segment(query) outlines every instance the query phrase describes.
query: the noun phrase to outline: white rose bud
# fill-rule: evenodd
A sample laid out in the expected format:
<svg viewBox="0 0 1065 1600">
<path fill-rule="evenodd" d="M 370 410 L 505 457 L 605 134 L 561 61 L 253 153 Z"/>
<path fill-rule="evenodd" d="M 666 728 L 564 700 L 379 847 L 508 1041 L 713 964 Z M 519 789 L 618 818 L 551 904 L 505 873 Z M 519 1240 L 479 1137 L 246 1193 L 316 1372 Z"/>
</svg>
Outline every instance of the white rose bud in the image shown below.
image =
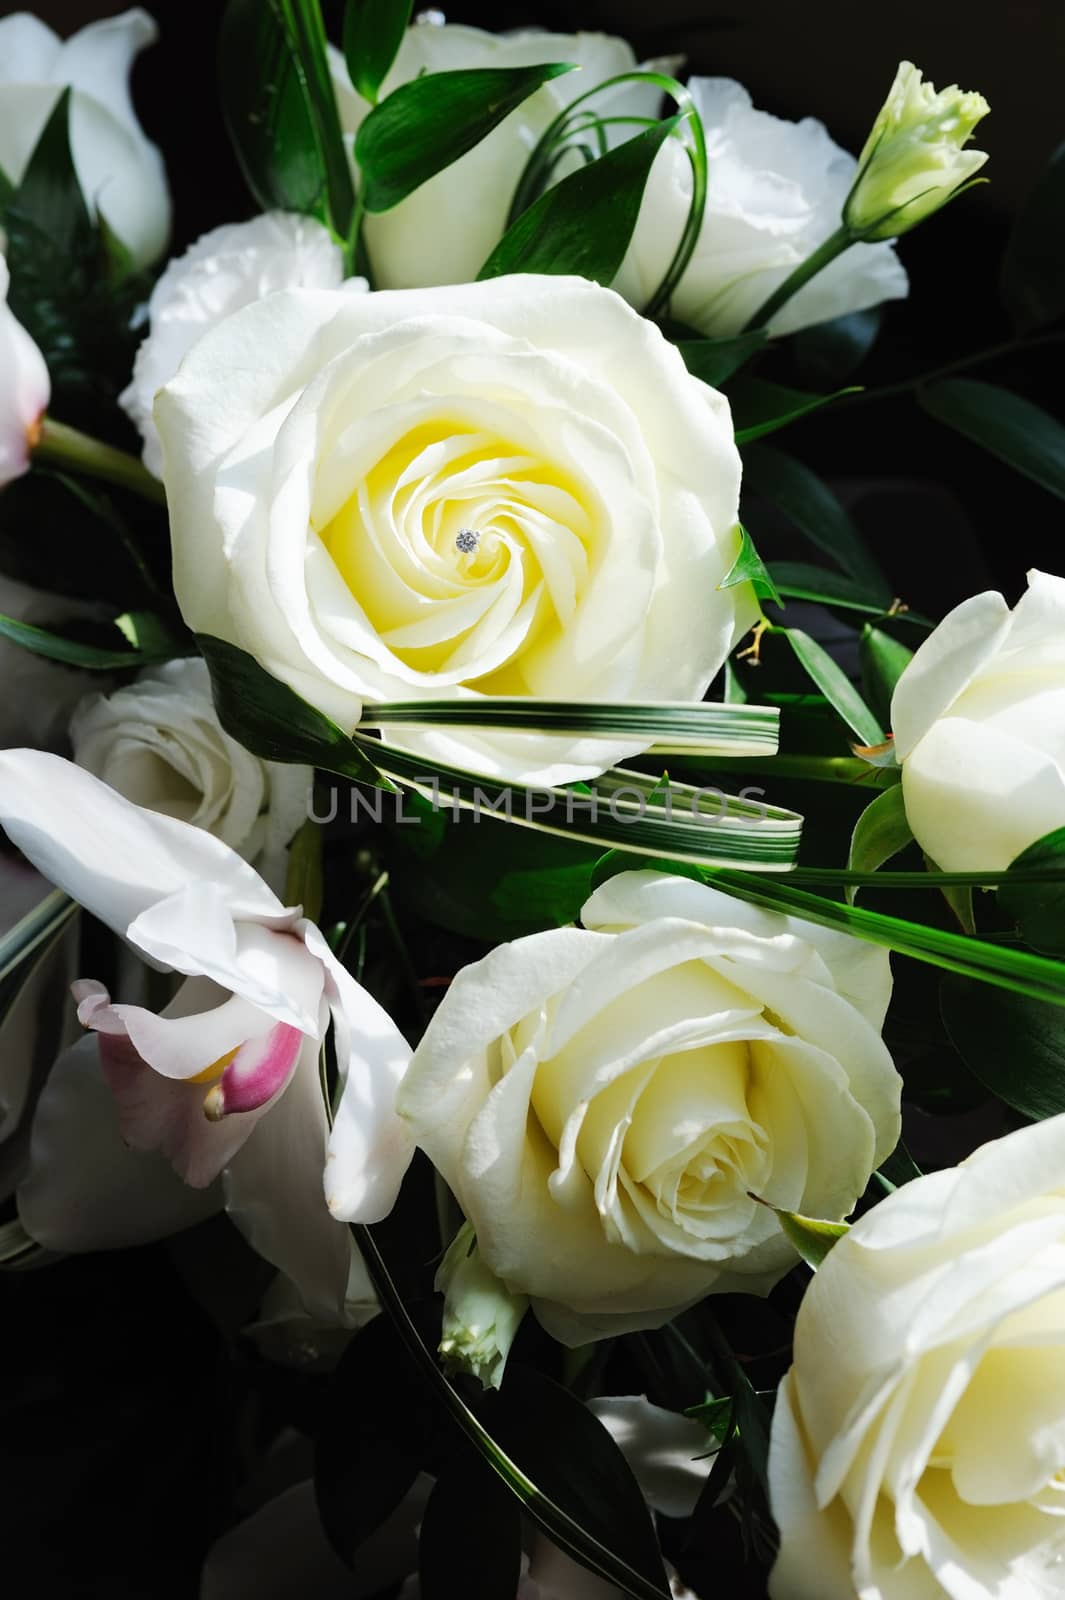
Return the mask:
<svg viewBox="0 0 1065 1600">
<path fill-rule="evenodd" d="M 913 1181 L 883 1200 L 836 1243 L 808 1289 L 796 1323 L 793 1366 L 780 1388 L 773 1424 L 769 1471 L 772 1510 L 780 1530 L 782 1548 L 770 1581 L 771 1600 L 932 1600 L 1056 1600 L 1062 1593 L 1065 1562 L 1065 1381 L 1065 1117 L 1058 1116 L 986 1145 L 960 1166 Z"/>
<path fill-rule="evenodd" d="M 472 1227 L 465 1222 L 450 1245 L 437 1271 L 434 1287 L 445 1295 L 440 1352 L 446 1363 L 472 1374 L 486 1387 L 500 1388 L 508 1352 L 528 1307 L 528 1298 L 510 1293 L 480 1257 Z"/>
<path fill-rule="evenodd" d="M 671 315 L 711 337 L 737 334 L 775 290 L 838 228 L 840 212 L 858 163 L 832 140 L 822 123 L 810 117 L 794 123 L 754 108 L 748 90 L 730 79 L 693 77 L 688 86 L 705 128 L 709 161 L 707 202 L 703 225 L 693 255 L 671 299 Z M 637 307 L 645 306 L 666 274 L 688 217 L 692 189 L 691 162 L 678 141 L 671 138 L 659 152 L 648 183 L 636 230 L 614 287 Z M 770 334 L 778 335 L 907 295 L 908 278 L 891 245 L 855 245 L 832 262 L 792 296 L 768 324 Z"/>
<path fill-rule="evenodd" d="M 797 1260 L 770 1206 L 838 1220 L 847 1214 L 899 1137 L 900 1080 L 879 1034 L 892 985 L 887 952 L 844 935 L 742 904 L 705 885 L 652 872 L 630 872 L 611 879 L 594 893 L 582 912 L 583 928 L 553 930 L 502 946 L 457 975 L 410 1063 L 396 1105 L 474 1226 L 483 1263 L 515 1292 L 525 1293 L 548 1331 L 568 1345 L 659 1324 L 711 1291 L 766 1292 Z"/>
<path fill-rule="evenodd" d="M 535 143 L 560 111 L 583 93 L 637 66 L 633 50 L 624 40 L 594 33 L 567 35 L 534 30 L 501 35 L 466 26 L 447 25 L 410 27 L 380 91 L 380 97 L 426 73 L 468 69 L 509 68 L 557 62 L 576 64 L 580 69 L 545 84 L 463 157 L 429 180 L 392 210 L 365 218 L 363 231 L 378 288 L 407 288 L 473 281 L 503 234 L 515 189 Z M 342 54 L 330 48 L 330 61 L 342 127 L 352 140 L 372 108 L 353 88 Z M 655 117 L 662 93 L 653 85 L 631 84 L 611 93 L 610 114 Z M 632 130 L 606 130 L 623 140 Z"/>
<path fill-rule="evenodd" d="M 531 695 L 572 700 L 700 699 L 756 611 L 751 585 L 720 588 L 738 551 L 737 511 L 740 467 L 727 401 L 688 373 L 677 349 L 611 291 L 577 278 L 517 275 L 453 287 L 367 294 L 288 289 L 235 313 L 201 337 L 155 402 L 172 532 L 175 594 L 190 628 L 234 642 L 348 731 L 357 726 L 365 701 Z M 595 775 L 647 743 L 436 729 L 404 732 L 403 744 L 428 760 L 534 784 Z"/>
<path fill-rule="evenodd" d="M 153 290 L 148 304 L 149 332 L 137 351 L 131 383 L 118 399 L 143 436 L 145 465 L 156 477 L 162 476 L 162 454 L 151 411 L 157 391 L 175 375 L 186 353 L 203 333 L 237 309 L 284 287 L 337 288 L 343 280 L 343 253 L 324 226 L 312 218 L 274 211 L 241 223 L 219 226 L 198 239 L 183 255 L 170 261 Z M 366 289 L 365 279 L 352 279 L 347 288 Z"/>
<path fill-rule="evenodd" d="M 986 162 L 987 153 L 963 148 L 990 107 L 982 95 L 950 87 L 938 93 L 911 62 L 903 61 L 859 158 L 859 173 L 842 212 L 846 226 L 866 240 L 889 240 L 909 230 L 949 202 Z"/>
<path fill-rule="evenodd" d="M 1027 847 L 1065 823 L 1065 579 L 1032 570 L 1028 590 L 1012 612 L 1000 593 L 991 591 L 969 598 L 949 613 L 918 650 L 896 684 L 891 711 L 896 756 L 901 765 L 904 803 L 910 827 L 925 853 L 945 872 L 1002 871 Z"/>
<path fill-rule="evenodd" d="M 39 436 L 41 420 L 50 398 L 50 379 L 45 361 L 35 342 L 17 320 L 7 305 L 10 270 L 0 254 L 0 488 L 28 470 L 31 451 Z"/>
<path fill-rule="evenodd" d="M 135 116 L 129 92 L 129 74 L 136 55 L 158 38 L 156 24 L 144 10 L 137 8 L 117 16 L 93 22 L 64 41 L 34 15 L 22 11 L 0 20 L 0 170 L 13 185 L 19 182 L 39 138 L 63 90 L 71 87 L 70 140 L 74 166 L 89 212 L 98 211 L 138 267 L 148 266 L 164 252 L 170 228 L 170 200 L 162 158 L 156 146 L 147 140 Z"/>
<path fill-rule="evenodd" d="M 214 709 L 207 665 L 199 658 L 178 659 L 143 672 L 135 682 L 109 696 L 94 695 L 83 701 L 72 718 L 70 732 L 75 762 L 136 804 L 206 829 L 251 861 L 256 859 L 265 876 L 276 881 L 281 873 L 284 850 L 305 817 L 314 773 L 306 766 L 268 762 L 253 756 L 223 730 Z"/>
</svg>

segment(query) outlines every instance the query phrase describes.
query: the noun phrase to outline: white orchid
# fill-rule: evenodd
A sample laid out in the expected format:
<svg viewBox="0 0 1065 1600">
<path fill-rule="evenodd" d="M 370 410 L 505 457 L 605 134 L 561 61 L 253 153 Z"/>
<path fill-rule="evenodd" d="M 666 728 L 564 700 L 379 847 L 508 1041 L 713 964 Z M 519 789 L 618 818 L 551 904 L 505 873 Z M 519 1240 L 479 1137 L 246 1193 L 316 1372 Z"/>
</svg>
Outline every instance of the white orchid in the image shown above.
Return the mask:
<svg viewBox="0 0 1065 1600">
<path fill-rule="evenodd" d="M 35 866 L 155 965 L 186 977 L 172 1002 L 158 1015 L 140 1005 L 115 1004 L 102 984 L 85 980 L 74 985 L 81 1022 L 98 1034 L 100 1063 L 115 1095 L 123 1138 L 134 1151 L 160 1151 L 193 1188 L 204 1188 L 223 1173 L 226 1207 L 257 1250 L 295 1280 L 310 1311 L 325 1315 L 345 1302 L 351 1256 L 350 1237 L 334 1218 L 375 1221 L 390 1211 L 412 1148 L 394 1109 L 394 1094 L 410 1053 L 390 1018 L 336 959 L 318 928 L 279 900 L 251 867 L 221 840 L 182 821 L 142 809 L 69 762 L 41 752 L 18 750 L 0 754 L 0 823 Z M 331 1018 L 344 1091 L 332 1134 L 319 1077 L 318 1052 Z M 334 1219 L 321 1186 L 324 1168 Z"/>
</svg>

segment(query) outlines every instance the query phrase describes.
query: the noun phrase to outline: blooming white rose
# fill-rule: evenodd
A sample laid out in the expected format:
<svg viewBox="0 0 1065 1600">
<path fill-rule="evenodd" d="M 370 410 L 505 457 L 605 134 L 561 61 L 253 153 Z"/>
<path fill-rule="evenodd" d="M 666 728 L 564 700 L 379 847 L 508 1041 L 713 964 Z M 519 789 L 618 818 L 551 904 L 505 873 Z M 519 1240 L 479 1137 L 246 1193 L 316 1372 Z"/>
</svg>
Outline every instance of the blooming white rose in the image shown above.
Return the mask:
<svg viewBox="0 0 1065 1600">
<path fill-rule="evenodd" d="M 352 1248 L 351 1232 L 330 1217 L 323 1185 L 327 1181 L 335 1214 L 340 1193 L 345 1217 L 377 1221 L 390 1210 L 412 1150 L 394 1110 L 394 1092 L 410 1052 L 386 1013 L 340 964 L 316 926 L 279 901 L 256 871 L 221 840 L 178 819 L 138 807 L 72 763 L 35 750 L 0 753 L 0 823 L 30 862 L 160 970 L 183 974 L 186 980 L 160 1015 L 139 1004 L 113 1004 L 103 984 L 87 979 L 73 984 L 80 1023 L 97 1035 L 100 1067 L 113 1093 L 124 1142 L 135 1151 L 161 1152 L 190 1186 L 204 1189 L 223 1173 L 226 1208 L 256 1250 L 294 1280 L 309 1313 L 331 1319 L 347 1300 Z M 331 1132 L 319 1076 L 320 1047 L 331 1020 L 344 1089 Z M 70 1148 L 69 1097 L 59 1097 L 52 1148 Z M 172 1188 L 153 1197 L 151 1211 L 172 1215 Z M 60 1188 L 67 1187 L 66 1162 L 55 1163 Z M 61 1221 L 61 1203 L 44 1211 Z"/>
<path fill-rule="evenodd" d="M 261 761 L 223 731 L 214 708 L 208 669 L 200 657 L 175 660 L 143 672 L 135 682 L 109 696 L 95 695 L 80 703 L 69 725 L 74 761 L 135 803 L 210 831 L 250 861 L 258 861 L 265 877 L 274 877 L 288 843 L 305 818 L 314 775 L 310 767 Z"/>
<path fill-rule="evenodd" d="M 143 9 L 135 8 L 121 15 L 93 22 L 64 41 L 36 17 L 23 11 L 0 20 L 0 170 L 11 183 L 17 184 L 63 89 L 70 86 L 70 143 L 75 170 L 89 210 L 100 214 L 139 267 L 147 266 L 163 253 L 170 228 L 170 201 L 162 158 L 156 146 L 147 140 L 136 118 L 129 93 L 129 74 L 135 56 L 158 37 L 155 23 Z"/>
<path fill-rule="evenodd" d="M 810 117 L 794 123 L 754 108 L 746 88 L 725 78 L 693 78 L 688 85 L 705 128 L 709 161 L 707 206 L 695 251 L 671 300 L 672 316 L 711 337 L 737 334 L 798 265 L 839 228 L 842 208 L 857 166 L 853 157 L 834 143 L 822 123 Z M 638 306 L 647 303 L 667 271 L 689 211 L 693 178 L 689 159 L 676 140 L 668 140 L 655 159 L 634 237 L 613 287 Z M 857 245 L 846 251 L 794 295 L 769 322 L 769 333 L 781 334 L 907 295 L 908 278 L 891 245 Z"/>
<path fill-rule="evenodd" d="M 900 1600 L 947 1595 L 952 1600 L 1060 1600 L 1065 1559 L 1065 1117 L 1056 1117 L 984 1146 L 960 1166 L 913 1181 L 880 1202 L 834 1246 L 807 1291 L 796 1325 L 793 1367 L 781 1386 L 774 1417 L 769 1468 L 772 1509 L 781 1532 L 781 1550 L 769 1587 L 773 1600 Z"/>
<path fill-rule="evenodd" d="M 844 208 L 845 221 L 854 231 L 872 239 L 889 239 L 909 230 L 950 200 L 988 160 L 987 153 L 963 148 L 990 107 L 980 93 L 960 91 L 955 84 L 938 93 L 913 64 L 903 60 L 859 158 L 859 174 Z"/>
<path fill-rule="evenodd" d="M 35 342 L 14 316 L 7 304 L 10 276 L 6 262 L 0 254 L 0 488 L 28 470 L 31 449 L 37 441 L 41 420 L 50 400 L 50 379 L 45 361 Z"/>
<path fill-rule="evenodd" d="M 162 475 L 162 454 L 152 415 L 155 393 L 176 373 L 187 351 L 207 329 L 244 305 L 286 287 L 335 288 L 343 281 L 343 253 L 326 228 L 315 219 L 283 212 L 271 212 L 240 223 L 220 226 L 200 237 L 182 256 L 172 259 L 154 287 L 148 305 L 149 330 L 136 354 L 131 382 L 118 400 L 142 435 L 144 464 L 157 477 Z M 347 287 L 366 289 L 365 279 L 353 279 Z"/>
<path fill-rule="evenodd" d="M 991 590 L 966 600 L 948 614 L 913 656 L 896 685 L 890 710 L 896 755 L 901 765 L 905 815 L 920 846 L 943 871 L 1004 870 L 1027 846 L 1065 823 L 1065 579 L 1032 570 L 1028 590 L 1011 613 L 1002 595 Z"/>
<path fill-rule="evenodd" d="M 676 348 L 612 292 L 576 278 L 517 276 L 450 288 L 367 295 L 287 290 L 236 313 L 200 340 L 155 402 L 172 528 L 175 593 L 190 628 L 240 645 L 276 676 L 350 731 L 358 722 L 364 700 L 520 695 L 599 700 L 699 699 L 756 610 L 750 585 L 719 589 L 738 551 L 737 506 L 740 466 L 726 400 L 688 373 Z M 457 731 L 405 734 L 403 743 L 431 759 L 536 782 L 592 775 L 641 747 L 639 743 Z"/>
<path fill-rule="evenodd" d="M 886 952 L 844 935 L 742 904 L 705 885 L 652 872 L 631 872 L 609 879 L 583 907 L 583 928 L 553 930 L 502 946 L 457 975 L 411 1061 L 396 1104 L 473 1224 L 482 1261 L 515 1293 L 529 1294 L 539 1320 L 565 1344 L 654 1325 L 711 1291 L 766 1292 L 796 1260 L 769 1205 L 834 1219 L 846 1215 L 898 1138 L 900 1081 L 879 1033 L 892 985 Z"/>
<path fill-rule="evenodd" d="M 472 281 L 502 236 L 514 191 L 537 140 L 562 109 L 592 88 L 637 66 L 631 47 L 622 39 L 591 33 L 568 35 L 536 31 L 498 35 L 464 25 L 411 26 L 381 89 L 381 98 L 424 73 L 487 68 L 510 68 L 558 62 L 580 67 L 545 84 L 475 147 L 388 212 L 365 217 L 364 234 L 377 287 L 408 288 Z M 372 109 L 353 87 L 340 51 L 329 52 L 341 123 L 345 133 L 353 137 Z M 657 86 L 629 84 L 609 93 L 610 114 L 655 117 L 662 94 Z"/>
</svg>

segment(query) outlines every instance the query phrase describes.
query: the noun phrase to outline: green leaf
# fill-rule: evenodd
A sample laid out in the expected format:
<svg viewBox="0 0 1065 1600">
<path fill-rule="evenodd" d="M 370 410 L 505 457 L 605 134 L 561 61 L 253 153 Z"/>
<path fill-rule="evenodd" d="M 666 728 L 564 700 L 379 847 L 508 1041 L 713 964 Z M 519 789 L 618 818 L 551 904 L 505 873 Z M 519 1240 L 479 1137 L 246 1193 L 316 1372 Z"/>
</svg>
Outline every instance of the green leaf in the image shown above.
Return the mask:
<svg viewBox="0 0 1065 1600">
<path fill-rule="evenodd" d="M 632 1600 L 668 1600 L 669 1592 L 655 1546 L 653 1569 L 647 1573 L 632 1564 L 626 1549 L 631 1544 L 643 1547 L 647 1510 L 641 1503 L 641 1517 L 630 1530 L 621 1519 L 612 1518 L 604 1539 L 597 1530 L 582 1524 L 577 1515 L 539 1484 L 524 1463 L 517 1462 L 475 1415 L 439 1367 L 435 1359 L 420 1336 L 394 1284 L 371 1230 L 363 1225 L 353 1225 L 353 1231 L 386 1315 L 391 1319 L 426 1384 L 489 1467 L 500 1477 L 531 1518 L 557 1545 L 590 1570 L 619 1586 Z M 497 1414 L 517 1367 L 510 1365 L 503 1390 L 495 1400 Z M 546 1466 L 553 1476 L 576 1465 L 549 1459 Z M 597 1473 L 583 1489 L 586 1498 L 601 1479 Z M 563 1454 L 547 1440 L 547 1454 L 553 1458 Z M 601 1428 L 591 1413 L 584 1413 Z M 571 1396 L 573 1407 L 581 1404 Z"/>
<path fill-rule="evenodd" d="M 831 1249 L 849 1230 L 849 1224 L 845 1222 L 834 1222 L 808 1217 L 774 1207 L 784 1233 L 798 1251 L 804 1261 L 815 1270 L 820 1267 Z"/>
<path fill-rule="evenodd" d="M 883 307 L 875 306 L 802 329 L 792 336 L 792 349 L 800 377 L 817 385 L 832 386 L 845 382 L 861 364 L 875 342 L 883 319 Z"/>
<path fill-rule="evenodd" d="M 501 1390 L 484 1409 L 485 1418 L 499 1444 L 554 1501 L 563 1506 L 582 1528 L 621 1557 L 628 1566 L 668 1594 L 656 1537 L 646 1503 L 630 1467 L 607 1429 L 577 1397 L 545 1375 L 516 1363 L 508 1363 Z"/>
<path fill-rule="evenodd" d="M 1065 498 L 1065 426 L 1032 402 L 998 386 L 972 379 L 954 378 L 918 388 L 917 395 L 924 410 L 941 422 L 948 425 L 1057 497 Z"/>
<path fill-rule="evenodd" d="M 6 209 L 19 221 L 30 222 L 51 247 L 57 259 L 65 259 L 69 266 L 96 251 L 95 230 L 81 190 L 71 152 L 69 133 L 69 118 L 71 91 L 68 87 L 59 97 L 42 131 L 18 186 L 7 202 Z M 5 225 L 10 226 L 10 218 L 5 215 Z"/>
<path fill-rule="evenodd" d="M 764 346 L 767 336 L 765 330 L 760 330 L 727 338 L 686 339 L 678 342 L 677 346 L 690 373 L 716 389 L 743 366 Z"/>
<path fill-rule="evenodd" d="M 873 1176 L 884 1190 L 890 1192 L 922 1176 L 921 1170 L 914 1161 L 904 1143 L 900 1141 L 891 1156 L 883 1163 Z"/>
<path fill-rule="evenodd" d="M 1002 993 L 956 978 L 945 978 L 941 987 L 940 1002 L 943 1021 L 952 1044 L 977 1079 L 1003 1102 L 1024 1115 L 1038 1120 L 1065 1112 L 1065 1015 L 1059 1005 L 1042 1003 L 1023 995 Z"/>
<path fill-rule="evenodd" d="M 346 236 L 354 204 L 354 192 L 327 61 L 320 13 L 315 0 L 229 0 L 219 28 L 218 57 L 223 114 L 242 172 L 255 199 L 264 210 L 281 209 L 315 216 L 341 237 Z"/>
<path fill-rule="evenodd" d="M 438 1407 L 428 1403 L 409 1354 L 386 1316 L 378 1316 L 353 1336 L 331 1377 L 323 1401 L 315 1443 L 314 1484 L 318 1509 L 328 1540 L 344 1562 L 352 1567 L 357 1551 L 401 1503 L 427 1459 L 442 1421 Z"/>
<path fill-rule="evenodd" d="M 742 445 L 782 428 L 850 393 L 858 392 L 858 387 L 851 386 L 826 395 L 812 394 L 753 377 L 743 376 L 729 388 L 729 397 L 732 407 L 737 443 Z"/>
<path fill-rule="evenodd" d="M 913 836 L 906 817 L 901 783 L 879 793 L 859 816 L 852 834 L 847 867 L 857 872 L 873 872 L 912 841 Z M 857 891 L 857 885 L 848 890 L 847 899 L 853 903 Z"/>
<path fill-rule="evenodd" d="M 317 924 L 320 919 L 323 899 L 323 870 L 321 829 L 312 817 L 307 817 L 292 839 L 288 851 L 285 888 L 285 905 L 302 905 L 304 917 Z"/>
<path fill-rule="evenodd" d="M 1008 242 L 1003 262 L 1002 285 L 1003 298 L 1014 324 L 1023 334 L 1056 321 L 1065 311 L 1065 146 L 1063 142 L 1054 152 L 1018 216 Z"/>
<path fill-rule="evenodd" d="M 817 642 L 802 630 L 791 628 L 775 630 L 784 634 L 801 665 L 839 715 L 866 746 L 875 746 L 884 742 L 884 733 L 875 717 L 839 666 Z"/>
<path fill-rule="evenodd" d="M 843 574 L 802 562 L 777 561 L 770 564 L 769 570 L 778 590 L 784 597 L 801 599 L 849 610 L 861 612 L 879 617 L 885 615 L 885 604 L 868 587 Z M 907 612 L 908 620 L 921 621 L 914 614 Z"/>
<path fill-rule="evenodd" d="M 394 786 L 377 771 L 367 750 L 352 740 L 342 729 L 261 667 L 252 655 L 218 638 L 198 634 L 197 642 L 210 671 L 215 706 L 223 729 L 261 759 L 290 763 L 306 763 L 389 791 Z"/>
<path fill-rule="evenodd" d="M 616 767 L 600 775 L 586 796 L 569 787 L 547 788 L 506 784 L 466 770 L 444 766 L 382 743 L 367 741 L 364 746 L 381 771 L 427 796 L 496 820 L 534 828 L 562 837 L 634 854 L 709 865 L 738 865 L 752 871 L 773 871 L 793 865 L 803 823 L 798 814 L 750 797 L 676 783 L 668 784 L 639 771 Z"/>
<path fill-rule="evenodd" d="M 0 634 L 33 653 L 64 664 L 89 670 L 110 671 L 141 667 L 153 661 L 167 659 L 172 652 L 168 650 L 161 655 L 126 648 L 110 650 L 69 638 L 37 626 L 24 623 L 14 618 L 0 615 Z"/>
<path fill-rule="evenodd" d="M 447 1463 L 434 1483 L 421 1522 L 418 1545 L 420 1600 L 496 1600 L 518 1594 L 521 1580 L 521 1504 L 471 1447 L 466 1447 Z"/>
<path fill-rule="evenodd" d="M 740 526 L 741 547 L 733 565 L 718 587 L 724 589 L 749 581 L 759 602 L 764 600 L 782 606 L 783 602 L 769 572 L 757 551 L 746 529 Z"/>
<path fill-rule="evenodd" d="M 1027 942 L 1043 954 L 1065 958 L 1065 881 L 1040 884 L 1024 883 L 1019 874 L 1043 868 L 1065 868 L 1065 827 L 1051 832 L 1027 848 L 1011 863 L 1008 875 L 999 886 L 997 897 L 1000 905 L 1017 923 Z"/>
<path fill-rule="evenodd" d="M 702 868 L 703 879 L 731 895 L 752 904 L 791 914 L 824 926 L 836 928 L 921 961 L 1065 1008 L 1065 964 L 1023 951 L 854 906 L 802 890 L 778 878 L 733 871 Z"/>
<path fill-rule="evenodd" d="M 0 1022 L 6 1016 L 24 983 L 31 974 L 31 964 L 42 958 L 78 910 L 77 904 L 59 890 L 53 890 L 0 938 Z"/>
<path fill-rule="evenodd" d="M 354 86 L 361 96 L 372 105 L 376 105 L 379 90 L 397 55 L 410 19 L 412 0 L 348 0 L 345 12 L 343 30 L 343 49 L 348 71 Z"/>
<path fill-rule="evenodd" d="M 461 158 L 491 132 L 500 122 L 548 81 L 574 69 L 571 64 L 551 63 L 508 68 L 479 68 L 428 74 L 400 86 L 374 109 L 359 128 L 354 151 L 362 176 L 362 197 L 366 211 L 379 214 L 394 207 L 426 181 Z"/>
<path fill-rule="evenodd" d="M 659 148 L 684 118 L 678 115 L 662 121 L 575 172 L 544 193 L 513 222 L 478 274 L 479 281 L 513 272 L 578 275 L 608 286 L 619 271 L 637 221 L 646 183 Z"/>
<path fill-rule="evenodd" d="M 886 727 L 890 727 L 890 710 L 894 689 L 903 671 L 912 659 L 914 652 L 885 630 L 867 623 L 863 627 L 859 642 L 859 652 L 862 688 L 865 699 L 881 723 Z"/>
<path fill-rule="evenodd" d="M 730 756 L 776 754 L 779 741 L 779 708 L 745 704 L 741 706 L 711 702 L 572 702 L 541 699 L 534 696 L 484 696 L 466 700 L 414 700 L 364 704 L 359 728 L 386 728 L 401 725 L 488 728 L 526 732 L 575 735 L 591 738 L 646 740 L 648 750 L 660 753 L 677 751 Z"/>
<path fill-rule="evenodd" d="M 755 445 L 744 451 L 745 487 L 766 499 L 775 506 L 820 550 L 831 558 L 861 589 L 873 603 L 891 603 L 890 586 L 878 563 L 866 547 L 861 533 L 835 494 L 820 478 L 794 457 L 769 446 Z"/>
</svg>

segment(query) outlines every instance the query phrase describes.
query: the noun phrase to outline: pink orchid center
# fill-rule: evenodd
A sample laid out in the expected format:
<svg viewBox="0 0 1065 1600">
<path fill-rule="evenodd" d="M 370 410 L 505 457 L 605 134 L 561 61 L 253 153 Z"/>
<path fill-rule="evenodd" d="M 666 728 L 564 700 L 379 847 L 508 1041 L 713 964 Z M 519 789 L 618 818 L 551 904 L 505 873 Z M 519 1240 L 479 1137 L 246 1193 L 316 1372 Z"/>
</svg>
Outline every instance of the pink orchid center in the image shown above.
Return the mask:
<svg viewBox="0 0 1065 1600">
<path fill-rule="evenodd" d="M 191 1081 L 200 1083 L 215 1080 L 204 1100 L 204 1114 L 210 1121 L 217 1121 L 232 1113 L 252 1111 L 264 1105 L 283 1088 L 295 1066 L 304 1038 L 300 1030 L 289 1024 L 277 1023 L 265 1033 L 254 1037 L 220 1058 Z"/>
</svg>

